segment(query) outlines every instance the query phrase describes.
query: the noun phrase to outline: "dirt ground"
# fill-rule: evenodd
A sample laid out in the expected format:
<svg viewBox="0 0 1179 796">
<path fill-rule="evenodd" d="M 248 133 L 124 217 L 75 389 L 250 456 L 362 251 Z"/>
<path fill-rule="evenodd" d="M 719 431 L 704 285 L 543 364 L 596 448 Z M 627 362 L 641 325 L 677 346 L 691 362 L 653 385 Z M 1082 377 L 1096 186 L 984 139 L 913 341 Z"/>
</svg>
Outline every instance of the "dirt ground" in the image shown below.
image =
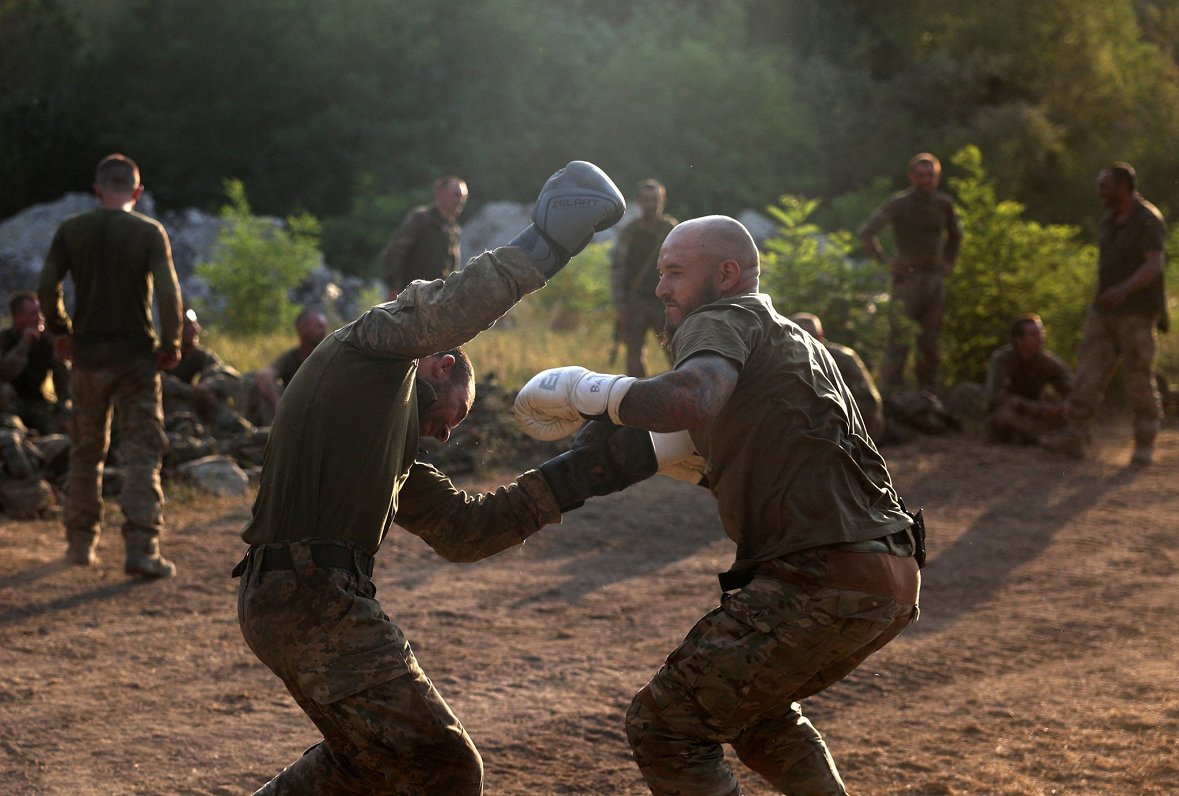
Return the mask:
<svg viewBox="0 0 1179 796">
<path fill-rule="evenodd" d="M 895 480 L 911 506 L 925 506 L 931 534 L 920 621 L 843 682 L 808 701 L 808 713 L 826 737 L 853 794 L 1179 794 L 1179 492 L 1179 431 L 1164 431 L 1153 467 L 1129 469 L 1129 422 L 1114 421 L 1091 462 L 1071 462 L 1034 449 L 986 446 L 967 433 L 930 438 L 884 449 Z M 278 682 L 246 649 L 235 622 L 235 585 L 228 573 L 244 551 L 237 534 L 248 512 L 247 500 L 204 499 L 188 494 L 170 502 L 166 551 L 181 569 L 176 579 L 152 584 L 124 577 L 118 531 L 104 538 L 97 569 L 66 568 L 59 560 L 64 545 L 57 522 L 0 523 L 0 794 L 248 794 L 319 738 Z M 577 511 L 522 546 L 475 565 L 448 565 L 411 535 L 394 531 L 378 556 L 376 580 L 385 610 L 405 628 L 422 664 L 462 719 L 484 755 L 487 794 L 645 794 L 621 726 L 628 701 L 697 618 L 717 603 L 716 572 L 728 567 L 734 548 L 721 532 L 707 492 L 659 477 Z M 750 795 L 770 794 L 766 784 L 735 763 Z M 484 477 L 467 486 L 499 483 Z"/>
</svg>

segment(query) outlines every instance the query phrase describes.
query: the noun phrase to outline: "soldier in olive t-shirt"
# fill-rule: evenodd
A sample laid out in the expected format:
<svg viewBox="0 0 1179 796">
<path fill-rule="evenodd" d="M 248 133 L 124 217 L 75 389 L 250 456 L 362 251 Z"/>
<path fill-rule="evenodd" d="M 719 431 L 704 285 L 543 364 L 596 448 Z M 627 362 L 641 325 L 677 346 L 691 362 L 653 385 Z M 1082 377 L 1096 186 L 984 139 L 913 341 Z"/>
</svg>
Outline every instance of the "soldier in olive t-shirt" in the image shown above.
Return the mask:
<svg viewBox="0 0 1179 796">
<path fill-rule="evenodd" d="M 900 503 L 886 467 L 833 360 L 819 341 L 776 312 L 769 297 L 758 292 L 760 263 L 756 245 L 745 226 L 726 216 L 708 216 L 681 223 L 669 234 L 660 251 L 657 294 L 663 302 L 674 360 L 673 370 L 647 379 L 589 373 L 577 366 L 547 370 L 527 383 L 515 405 L 527 424 L 538 426 L 606 413 L 614 423 L 661 434 L 687 431 L 704 466 L 702 484 L 714 494 L 724 532 L 737 544 L 734 564 L 721 578 L 722 604 L 703 617 L 631 702 L 626 721 L 628 737 L 643 776 L 654 794 L 742 792 L 720 746 L 727 743 L 781 793 L 844 793 L 842 781 L 821 736 L 802 713 L 801 700 L 837 682 L 902 631 L 917 616 L 921 532 Z"/>
</svg>

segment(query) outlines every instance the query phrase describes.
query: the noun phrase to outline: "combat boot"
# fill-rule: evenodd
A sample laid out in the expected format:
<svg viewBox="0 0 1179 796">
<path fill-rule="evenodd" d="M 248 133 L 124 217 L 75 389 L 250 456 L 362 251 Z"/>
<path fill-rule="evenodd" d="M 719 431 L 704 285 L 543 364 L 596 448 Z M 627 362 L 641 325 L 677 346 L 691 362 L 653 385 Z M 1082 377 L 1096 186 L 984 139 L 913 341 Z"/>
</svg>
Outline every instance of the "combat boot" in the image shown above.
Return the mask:
<svg viewBox="0 0 1179 796">
<path fill-rule="evenodd" d="M 1130 464 L 1136 466 L 1147 466 L 1153 461 L 1154 439 L 1147 441 L 1136 441 L 1132 455 L 1130 460 Z"/>
<path fill-rule="evenodd" d="M 67 534 L 67 548 L 65 556 L 67 563 L 80 566 L 94 566 L 97 562 L 96 549 L 97 538 L 91 535 Z"/>
<path fill-rule="evenodd" d="M 125 573 L 129 575 L 139 575 L 151 578 L 164 578 L 173 576 L 176 571 L 175 564 L 160 555 L 158 537 L 137 531 L 124 531 L 124 537 L 126 549 Z"/>
</svg>

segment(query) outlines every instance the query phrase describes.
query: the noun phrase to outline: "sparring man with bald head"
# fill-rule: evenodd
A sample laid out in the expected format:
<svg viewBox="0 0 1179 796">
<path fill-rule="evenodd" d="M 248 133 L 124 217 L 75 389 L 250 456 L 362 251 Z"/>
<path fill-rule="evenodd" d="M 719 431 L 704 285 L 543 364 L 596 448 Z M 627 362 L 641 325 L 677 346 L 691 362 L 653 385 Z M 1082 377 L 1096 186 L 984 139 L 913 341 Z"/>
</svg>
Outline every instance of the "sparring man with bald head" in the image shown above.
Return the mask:
<svg viewBox="0 0 1179 796">
<path fill-rule="evenodd" d="M 724 759 L 722 744 L 730 744 L 747 765 L 785 793 L 842 795 L 846 791 L 825 742 L 801 711 L 799 701 L 840 680 L 916 618 L 924 539 L 919 517 L 906 513 L 850 392 L 822 344 L 778 313 L 767 295 L 759 293 L 759 256 L 749 232 L 731 217 L 711 216 L 684 222 L 672 231 L 660 250 L 657 295 L 665 305 L 665 337 L 676 363 L 671 371 L 649 379 L 593 373 L 578 367 L 557 368 L 535 376 L 519 394 L 515 409 L 522 428 L 540 438 L 560 438 L 589 418 L 653 432 L 687 434 L 703 464 L 700 482 L 715 494 L 724 531 L 738 545 L 733 566 L 721 576 L 722 604 L 701 619 L 632 702 L 625 723 L 637 762 L 653 794 L 712 796 L 741 794 L 740 784 Z"/>
</svg>

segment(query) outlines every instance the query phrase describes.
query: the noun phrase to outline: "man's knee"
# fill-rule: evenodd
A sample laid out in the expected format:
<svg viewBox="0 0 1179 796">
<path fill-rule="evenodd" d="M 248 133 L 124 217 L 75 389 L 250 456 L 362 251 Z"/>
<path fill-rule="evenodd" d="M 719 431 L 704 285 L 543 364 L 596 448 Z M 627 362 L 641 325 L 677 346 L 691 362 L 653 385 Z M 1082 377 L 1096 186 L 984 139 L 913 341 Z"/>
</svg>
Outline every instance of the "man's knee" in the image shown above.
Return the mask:
<svg viewBox="0 0 1179 796">
<path fill-rule="evenodd" d="M 782 791 L 801 796 L 846 796 L 846 789 L 824 740 L 808 719 L 800 713 L 796 709 L 780 719 L 761 723 L 742 733 L 733 745 L 740 759 L 753 770 Z"/>
<path fill-rule="evenodd" d="M 725 760 L 720 744 L 702 737 L 694 737 L 686 728 L 673 726 L 656 702 L 647 685 L 634 697 L 626 715 L 625 726 L 629 742 L 637 764 L 648 786 L 654 794 L 682 794 L 686 796 L 738 796 L 741 792 L 739 784 Z"/>
</svg>

